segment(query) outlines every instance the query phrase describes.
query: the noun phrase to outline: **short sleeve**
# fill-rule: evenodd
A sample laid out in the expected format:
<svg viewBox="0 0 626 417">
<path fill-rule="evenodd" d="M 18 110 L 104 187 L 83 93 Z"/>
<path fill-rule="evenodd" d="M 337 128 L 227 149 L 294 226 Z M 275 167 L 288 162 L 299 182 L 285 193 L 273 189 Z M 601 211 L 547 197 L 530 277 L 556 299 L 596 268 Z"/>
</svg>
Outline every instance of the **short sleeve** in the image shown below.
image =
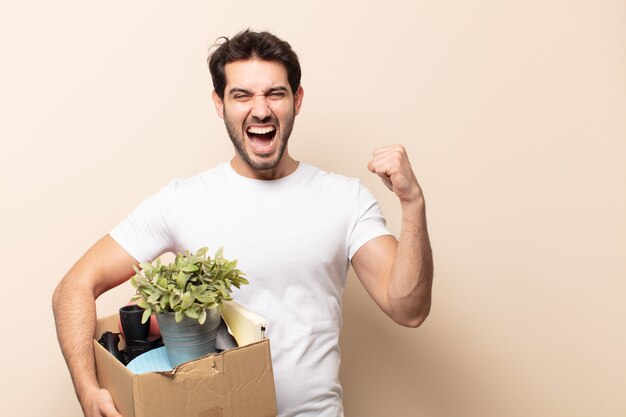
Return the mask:
<svg viewBox="0 0 626 417">
<path fill-rule="evenodd" d="M 385 235 L 392 235 L 386 227 L 386 223 L 381 210 L 377 201 L 370 191 L 363 185 L 359 182 L 358 203 L 355 225 L 350 236 L 349 245 L 349 258 L 351 259 L 361 246 L 374 238 Z"/>
<path fill-rule="evenodd" d="M 174 239 L 171 232 L 171 228 L 174 206 L 176 201 L 175 190 L 176 181 L 172 181 L 156 193 L 145 200 L 138 206 L 120 223 L 109 233 L 112 238 L 139 262 L 150 262 L 165 252 L 172 251 L 174 247 Z"/>
</svg>

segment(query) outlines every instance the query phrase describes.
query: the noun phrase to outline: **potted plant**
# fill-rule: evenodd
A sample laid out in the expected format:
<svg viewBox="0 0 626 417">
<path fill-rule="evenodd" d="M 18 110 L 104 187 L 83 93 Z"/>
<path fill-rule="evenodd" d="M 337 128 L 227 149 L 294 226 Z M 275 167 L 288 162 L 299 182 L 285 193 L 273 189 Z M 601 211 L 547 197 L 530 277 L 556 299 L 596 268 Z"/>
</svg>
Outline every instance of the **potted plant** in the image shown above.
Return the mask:
<svg viewBox="0 0 626 417">
<path fill-rule="evenodd" d="M 237 288 L 248 283 L 243 272 L 236 268 L 237 260 L 231 261 L 223 257 L 223 248 L 218 249 L 213 258 L 207 255 L 208 248 L 200 248 L 194 255 L 188 251 L 178 254 L 173 262 L 166 265 L 159 258 L 153 263 L 141 263 L 139 268 L 135 267 L 136 274 L 129 280 L 137 292 L 132 300 L 145 310 L 142 317 L 142 322 L 146 322 L 151 315 L 155 313 L 171 365 L 176 366 L 181 363 L 210 353 L 215 352 L 215 340 L 220 321 L 220 308 L 222 300 L 231 300 L 232 286 Z"/>
</svg>

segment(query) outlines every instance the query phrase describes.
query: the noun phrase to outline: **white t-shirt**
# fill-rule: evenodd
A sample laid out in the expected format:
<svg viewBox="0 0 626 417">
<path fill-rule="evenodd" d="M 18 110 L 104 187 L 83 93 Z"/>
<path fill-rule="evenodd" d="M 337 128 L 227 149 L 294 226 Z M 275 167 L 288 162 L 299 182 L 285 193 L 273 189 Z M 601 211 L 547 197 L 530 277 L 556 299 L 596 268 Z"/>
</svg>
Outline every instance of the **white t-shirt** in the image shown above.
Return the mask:
<svg viewBox="0 0 626 417">
<path fill-rule="evenodd" d="M 250 284 L 234 290 L 233 299 L 267 319 L 266 334 L 270 338 L 279 417 L 343 417 L 342 392 L 338 377 L 340 359 L 339 336 L 342 321 L 341 310 L 342 294 L 350 259 L 363 244 L 376 237 L 389 234 L 377 202 L 370 192 L 356 179 L 325 172 L 303 163 L 289 176 L 271 181 L 256 180 L 238 175 L 228 163 L 223 163 L 190 179 L 173 181 L 142 203 L 109 234 L 139 262 L 149 262 L 167 251 L 176 253 L 208 246 L 210 255 L 223 245 L 225 258 L 238 260 L 238 268 L 246 274 Z"/>
</svg>

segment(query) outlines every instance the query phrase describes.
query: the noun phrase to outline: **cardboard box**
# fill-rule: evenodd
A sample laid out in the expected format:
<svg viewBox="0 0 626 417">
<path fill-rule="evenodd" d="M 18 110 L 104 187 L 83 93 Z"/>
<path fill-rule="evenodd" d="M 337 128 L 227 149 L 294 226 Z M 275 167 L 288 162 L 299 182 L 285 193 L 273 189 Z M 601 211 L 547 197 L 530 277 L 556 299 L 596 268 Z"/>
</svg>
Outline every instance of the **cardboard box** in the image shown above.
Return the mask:
<svg viewBox="0 0 626 417">
<path fill-rule="evenodd" d="M 168 372 L 153 372 L 135 375 L 100 345 L 97 341 L 105 331 L 119 332 L 117 315 L 98 319 L 94 344 L 98 380 L 100 385 L 111 392 L 117 409 L 125 417 L 277 417 L 273 372 L 271 361 L 269 340 L 264 339 L 264 329 L 258 316 L 232 302 L 223 304 L 222 314 L 240 347 L 185 363 Z"/>
</svg>

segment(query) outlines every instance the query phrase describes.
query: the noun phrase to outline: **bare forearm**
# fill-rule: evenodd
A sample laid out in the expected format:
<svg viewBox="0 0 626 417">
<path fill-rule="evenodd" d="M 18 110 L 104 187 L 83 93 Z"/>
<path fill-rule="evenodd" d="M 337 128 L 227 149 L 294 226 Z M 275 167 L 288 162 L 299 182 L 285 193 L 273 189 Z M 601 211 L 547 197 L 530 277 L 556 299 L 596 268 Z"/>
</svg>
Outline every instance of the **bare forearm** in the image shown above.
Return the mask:
<svg viewBox="0 0 626 417">
<path fill-rule="evenodd" d="M 425 320 L 430 310 L 433 273 L 433 266 L 432 253 L 426 223 L 424 198 L 421 195 L 412 202 L 402 202 L 402 221 L 401 232 L 390 276 L 387 295 L 391 315 L 398 322 L 409 327 L 417 327 Z"/>
<path fill-rule="evenodd" d="M 133 274 L 133 265 L 137 262 L 107 234 L 84 254 L 63 278 L 55 290 L 52 301 L 59 343 L 69 369 L 79 401 L 86 417 L 122 417 L 115 408 L 111 395 L 107 390 L 99 388 L 96 376 L 93 345 L 96 321 L 95 299 L 103 293 L 127 280 Z"/>
<path fill-rule="evenodd" d="M 56 324 L 57 335 L 61 349 L 72 377 L 77 396 L 85 413 L 87 393 L 98 389 L 94 359 L 93 342 L 96 315 L 94 295 L 89 289 L 81 286 L 78 279 L 72 279 L 73 272 L 71 270 L 57 288 L 53 297 L 53 308 Z"/>
<path fill-rule="evenodd" d="M 400 240 L 380 238 L 357 253 L 353 260 L 357 274 L 381 309 L 395 321 L 405 326 L 418 327 L 428 315 L 430 310 L 433 273 L 433 262 L 425 215 L 425 202 L 422 190 L 413 171 L 404 146 L 399 144 L 374 149 L 372 160 L 368 164 L 368 169 L 379 176 L 383 182 L 399 199 L 402 209 L 402 222 Z"/>
</svg>

